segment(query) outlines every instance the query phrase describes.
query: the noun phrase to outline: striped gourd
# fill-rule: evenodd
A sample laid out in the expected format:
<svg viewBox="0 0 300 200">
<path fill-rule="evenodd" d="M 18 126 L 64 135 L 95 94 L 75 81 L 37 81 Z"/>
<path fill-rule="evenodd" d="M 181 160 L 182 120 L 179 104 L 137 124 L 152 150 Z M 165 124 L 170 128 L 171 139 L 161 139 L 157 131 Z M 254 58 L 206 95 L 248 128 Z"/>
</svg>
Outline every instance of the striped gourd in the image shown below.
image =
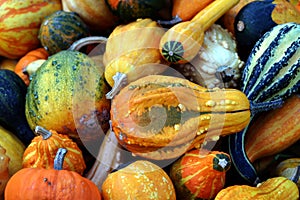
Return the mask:
<svg viewBox="0 0 300 200">
<path fill-rule="evenodd" d="M 300 70 L 300 25 L 295 23 L 287 23 L 285 24 L 277 25 L 263 35 L 257 42 L 252 50 L 246 63 L 242 77 L 242 81 L 241 90 L 245 93 L 252 105 L 252 111 L 258 108 L 258 111 L 265 111 L 273 109 L 277 106 L 281 106 L 284 100 L 293 94 L 299 92 L 300 80 L 299 72 Z M 232 159 L 234 165 L 241 176 L 248 181 L 254 184 L 260 181 L 260 180 L 252 164 L 246 156 L 244 144 L 244 140 L 249 124 L 243 131 L 234 134 L 229 137 L 229 149 Z M 254 111 L 252 113 L 250 124 L 257 115 Z"/>
</svg>

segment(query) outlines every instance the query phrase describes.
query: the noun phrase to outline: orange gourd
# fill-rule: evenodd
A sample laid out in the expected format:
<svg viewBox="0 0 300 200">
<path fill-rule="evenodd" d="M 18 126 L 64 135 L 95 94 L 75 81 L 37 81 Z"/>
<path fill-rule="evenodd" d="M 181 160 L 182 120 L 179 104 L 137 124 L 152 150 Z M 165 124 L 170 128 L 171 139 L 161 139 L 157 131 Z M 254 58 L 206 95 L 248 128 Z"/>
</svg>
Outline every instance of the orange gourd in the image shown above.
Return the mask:
<svg viewBox="0 0 300 200">
<path fill-rule="evenodd" d="M 29 52 L 20 59 L 17 63 L 14 70 L 23 80 L 27 86 L 28 86 L 30 82 L 30 78 L 28 73 L 26 73 L 26 67 L 31 63 L 34 61 L 42 59 L 45 60 L 48 58 L 49 54 L 44 48 L 40 47 Z"/>
<path fill-rule="evenodd" d="M 221 189 L 223 189 L 225 182 L 226 173 L 229 169 L 231 165 L 231 161 L 229 155 L 223 152 L 194 149 L 186 153 L 178 160 L 172 164 L 170 172 L 170 177 L 173 182 L 175 186 L 177 197 L 180 199 L 213 199 Z"/>
<path fill-rule="evenodd" d="M 54 169 L 52 168 L 48 169 L 40 168 L 24 168 L 20 170 L 10 178 L 5 189 L 5 200 L 27 199 L 34 200 L 79 200 L 101 200 L 100 192 L 97 187 L 93 182 L 86 178 L 82 176 L 76 172 L 62 169 L 64 164 L 64 156 L 70 152 L 65 149 L 61 147 L 57 153 L 54 165 Z"/>
<path fill-rule="evenodd" d="M 76 171 L 78 173 L 82 175 L 86 167 L 82 152 L 79 148 L 76 143 L 71 140 L 67 135 L 60 134 L 53 130 L 49 131 L 38 126 L 36 128 L 36 133 L 40 135 L 35 137 L 26 149 L 23 155 L 23 160 L 22 164 L 23 168 L 31 167 L 32 168 L 40 167 L 48 169 L 53 168 L 54 164 L 54 159 L 57 152 L 59 148 L 66 148 L 69 152 L 64 158 L 66 162 L 64 165 L 64 169 L 72 171 Z"/>
<path fill-rule="evenodd" d="M 10 159 L 6 154 L 6 149 L 1 146 L 0 147 L 0 199 L 4 192 L 4 190 L 9 179 L 10 178 L 9 169 L 8 164 L 9 166 Z"/>
</svg>

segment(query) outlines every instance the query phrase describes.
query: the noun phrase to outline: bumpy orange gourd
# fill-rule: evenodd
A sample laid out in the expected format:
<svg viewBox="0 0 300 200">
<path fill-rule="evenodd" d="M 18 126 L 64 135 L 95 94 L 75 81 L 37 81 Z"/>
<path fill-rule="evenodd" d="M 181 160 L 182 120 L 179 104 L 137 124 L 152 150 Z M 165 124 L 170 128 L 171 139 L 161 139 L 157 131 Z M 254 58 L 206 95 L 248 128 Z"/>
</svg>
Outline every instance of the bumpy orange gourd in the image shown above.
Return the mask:
<svg viewBox="0 0 300 200">
<path fill-rule="evenodd" d="M 44 48 L 39 48 L 32 50 L 22 57 L 17 63 L 14 70 L 23 80 L 27 86 L 28 86 L 30 82 L 29 78 L 30 78 L 28 73 L 26 73 L 26 67 L 31 63 L 34 61 L 42 59 L 42 60 L 46 60 L 48 58 L 49 54 Z"/>
<path fill-rule="evenodd" d="M 138 155 L 155 159 L 165 159 L 174 158 L 181 155 L 191 148 L 198 147 L 206 140 L 216 141 L 222 136 L 235 133 L 244 128 L 248 123 L 250 119 L 250 107 L 248 99 L 241 91 L 234 89 L 208 89 L 181 78 L 162 75 L 149 75 L 131 83 L 122 89 L 118 95 L 112 100 L 111 113 L 111 117 L 112 127 L 120 144 L 129 150 Z"/>
<path fill-rule="evenodd" d="M 55 160 L 54 169 L 34 168 L 24 168 L 20 170 L 10 178 L 5 189 L 5 200 L 14 200 L 18 199 L 27 200 L 72 200 L 101 200 L 101 196 L 99 191 L 97 187 L 93 182 L 86 178 L 82 176 L 76 172 L 62 169 L 64 164 L 64 157 L 67 151 L 67 150 L 61 147 L 58 152 Z"/>
<path fill-rule="evenodd" d="M 30 168 L 35 168 L 39 167 L 48 169 L 53 168 L 54 164 L 54 159 L 57 152 L 59 148 L 66 148 L 69 152 L 64 158 L 66 162 L 64 165 L 64 169 L 72 171 L 76 171 L 78 173 L 82 175 L 86 167 L 82 152 L 79 148 L 76 143 L 71 140 L 68 135 L 64 135 L 60 134 L 53 130 L 49 131 L 41 127 L 37 126 L 36 131 L 39 135 L 35 137 L 26 149 L 23 155 L 23 160 L 22 164 L 23 168 L 32 167 Z"/>
<path fill-rule="evenodd" d="M 231 165 L 231 161 L 229 155 L 223 152 L 215 151 L 211 151 L 195 149 L 190 151 L 186 153 L 178 160 L 172 164 L 170 172 L 170 177 L 174 184 L 176 189 L 176 193 L 178 198 L 187 200 L 191 199 L 213 199 L 221 189 L 223 189 L 225 182 L 226 173 L 229 169 Z"/>
</svg>

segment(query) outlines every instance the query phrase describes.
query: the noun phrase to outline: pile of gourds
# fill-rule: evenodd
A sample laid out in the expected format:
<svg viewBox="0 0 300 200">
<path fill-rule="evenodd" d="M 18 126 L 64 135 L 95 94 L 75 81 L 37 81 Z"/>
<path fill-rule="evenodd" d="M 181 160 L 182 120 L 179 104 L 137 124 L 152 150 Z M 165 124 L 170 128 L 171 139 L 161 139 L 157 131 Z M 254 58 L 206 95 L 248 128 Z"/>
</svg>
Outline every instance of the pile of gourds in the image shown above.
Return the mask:
<svg viewBox="0 0 300 200">
<path fill-rule="evenodd" d="M 107 0 L 89 1 L 55 0 L 15 1 L 9 0 L 0 2 L 0 199 L 52 199 L 163 199 L 299 199 L 300 183 L 300 95 L 300 1 L 294 0 L 179 0 L 123 1 Z"/>
</svg>

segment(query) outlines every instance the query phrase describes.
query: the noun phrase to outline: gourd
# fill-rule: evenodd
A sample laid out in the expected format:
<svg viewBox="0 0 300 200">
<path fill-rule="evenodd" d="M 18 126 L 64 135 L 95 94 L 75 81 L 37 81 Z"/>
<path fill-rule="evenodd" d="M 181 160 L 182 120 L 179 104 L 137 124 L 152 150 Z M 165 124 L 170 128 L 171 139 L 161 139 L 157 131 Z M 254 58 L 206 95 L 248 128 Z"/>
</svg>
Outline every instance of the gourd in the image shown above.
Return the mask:
<svg viewBox="0 0 300 200">
<path fill-rule="evenodd" d="M 219 137 L 231 134 L 243 129 L 248 123 L 250 118 L 249 101 L 243 93 L 235 89 L 207 89 L 182 78 L 174 77 L 163 75 L 149 75 L 130 83 L 125 87 L 112 99 L 111 114 L 112 129 L 121 145 L 136 155 L 157 160 L 175 158 L 181 155 L 191 148 L 198 147 L 205 141 L 217 141 Z"/>
<path fill-rule="evenodd" d="M 298 188 L 300 188 L 300 158 L 290 158 L 282 161 L 275 167 L 274 174 L 276 176 L 280 176 L 285 177 L 294 182 L 297 184 Z"/>
<path fill-rule="evenodd" d="M 300 118 L 295 116 L 300 116 L 300 97 L 296 95 L 293 95 L 285 101 L 285 103 L 279 108 L 260 115 L 256 118 L 250 126 L 245 137 L 245 151 L 250 162 L 254 162 L 256 160 L 266 156 L 274 155 L 286 149 L 292 145 L 300 139 Z"/>
<path fill-rule="evenodd" d="M 25 100 L 26 96 L 27 88 L 25 84 L 21 78 L 14 72 L 3 68 L 0 72 L 0 111 L 1 109 L 0 116 L 0 124 L 12 132 L 26 145 L 28 145 L 34 136 L 33 132 L 30 128 L 26 119 L 25 112 Z"/>
<path fill-rule="evenodd" d="M 122 21 L 126 23 L 131 22 L 129 21 L 134 21 L 139 18 L 150 18 L 154 19 L 158 17 L 158 11 L 162 9 L 166 3 L 166 0 L 130 0 L 132 1 L 126 0 L 105 0 L 109 8 L 112 12 L 115 15 Z"/>
<path fill-rule="evenodd" d="M 68 12 L 60 10 L 46 17 L 43 21 L 40 27 L 38 37 L 40 41 L 42 46 L 48 51 L 50 55 L 52 55 L 62 50 L 68 49 L 72 44 L 74 42 L 81 38 L 89 36 L 90 32 L 88 27 L 79 16 L 76 12 Z"/>
<path fill-rule="evenodd" d="M 45 49 L 41 47 L 30 51 L 21 58 L 18 61 L 15 67 L 14 72 L 18 74 L 23 80 L 27 86 L 29 85 L 30 81 L 30 74 L 28 73 L 27 66 L 34 61 L 39 60 L 45 60 L 48 58 L 49 54 L 46 49 Z"/>
<path fill-rule="evenodd" d="M 14 71 L 15 68 L 18 61 L 17 59 L 2 58 L 2 60 L 0 62 L 0 69 L 6 69 Z"/>
<path fill-rule="evenodd" d="M 30 51 L 39 47 L 40 43 L 38 39 L 38 32 L 43 19 L 45 17 L 52 13 L 62 9 L 61 1 L 57 0 L 49 1 L 39 0 L 31 1 L 33 0 L 16 1 L 12 0 L 8 0 L 0 3 L 0 25 L 1 29 L 0 36 L 0 55 L 7 58 L 18 59 L 20 58 Z"/>
<path fill-rule="evenodd" d="M 293 23 L 285 23 L 276 26 L 269 31 L 265 33 L 255 45 L 246 63 L 243 72 L 241 83 L 241 90 L 252 103 L 260 104 L 262 105 L 261 110 L 255 113 L 252 113 L 250 125 L 259 112 L 271 110 L 280 107 L 287 98 L 299 91 L 300 79 L 299 73 L 300 51 L 299 52 L 300 44 L 299 42 L 300 28 L 299 24 Z M 229 151 L 234 165 L 239 174 L 246 180 L 251 183 L 254 184 L 260 180 L 252 164 L 248 159 L 245 152 L 245 138 L 249 125 L 243 131 L 229 136 Z"/>
<path fill-rule="evenodd" d="M 174 64 L 179 64 L 186 63 L 192 60 L 196 55 L 200 49 L 203 42 L 204 36 L 204 32 L 213 24 L 227 11 L 232 7 L 238 3 L 238 0 L 216 0 L 208 5 L 194 16 L 191 20 L 179 23 L 171 27 L 163 36 L 160 41 L 159 49 L 161 54 L 164 58 L 167 61 Z"/>
<path fill-rule="evenodd" d="M 149 161 L 143 160 L 138 160 L 115 172 L 110 173 L 103 183 L 102 188 L 102 195 L 105 200 L 109 199 L 120 200 L 128 199 L 145 200 L 155 199 L 160 200 L 168 199 L 172 200 L 176 199 L 174 186 L 171 180 L 164 170 L 155 164 Z"/>
<path fill-rule="evenodd" d="M 217 24 L 214 24 L 205 32 L 203 44 L 200 49 L 197 55 L 190 62 L 183 64 L 173 65 L 171 66 L 181 73 L 187 78 L 191 81 L 205 87 L 209 88 L 213 88 L 217 87 L 222 88 L 238 88 L 244 65 L 244 61 L 241 60 L 238 55 L 235 40 L 232 36 L 228 31 Z"/>
<path fill-rule="evenodd" d="M 68 151 L 64 148 L 60 148 L 57 153 L 54 163 L 54 168 L 50 169 L 38 168 L 24 168 L 20 170 L 10 178 L 7 184 L 5 191 L 5 200 L 26 199 L 36 200 L 43 199 L 47 200 L 60 199 L 71 200 L 75 199 L 90 200 L 90 199 L 97 200 L 101 200 L 101 196 L 99 191 L 95 184 L 86 178 L 83 177 L 79 174 L 73 171 L 63 170 L 64 161 L 64 157 Z"/>
<path fill-rule="evenodd" d="M 264 33 L 268 31 L 273 27 L 279 24 L 283 24 L 289 22 L 300 23 L 300 13 L 292 4 L 285 0 L 269 0 L 265 1 L 254 1 L 249 3 L 242 8 L 239 12 L 235 18 L 234 25 L 235 37 L 237 42 L 239 53 L 243 60 L 247 59 L 253 47 L 258 40 Z"/>
<path fill-rule="evenodd" d="M 9 166 L 10 159 L 6 154 L 6 149 L 1 146 L 0 147 L 0 199 L 2 199 L 1 197 L 3 196 L 4 190 L 9 179 L 10 178 L 8 164 Z"/>
<path fill-rule="evenodd" d="M 125 85 L 141 77 L 152 74 L 158 74 L 166 70 L 167 65 L 164 65 L 164 61 L 159 51 L 159 42 L 165 31 L 156 22 L 149 18 L 139 19 L 133 22 L 126 24 L 117 26 L 109 36 L 106 45 L 106 49 L 102 59 L 105 66 L 105 71 L 104 73 L 106 81 L 114 88 L 105 96 L 110 99 Z"/>
<path fill-rule="evenodd" d="M 226 173 L 229 169 L 231 165 L 230 157 L 227 153 L 216 151 L 211 151 L 195 149 L 187 152 L 179 159 L 171 165 L 170 173 L 170 177 L 175 186 L 176 192 L 176 197 L 179 199 L 183 199 L 187 200 L 192 199 L 213 199 L 217 194 L 225 185 Z"/>
<path fill-rule="evenodd" d="M 25 147 L 23 143 L 11 132 L 1 126 L 0 127 L 0 146 L 5 149 L 5 153 L 10 159 L 10 160 L 8 164 L 9 175 L 11 176 L 22 168 L 22 157 L 25 150 Z"/>
<path fill-rule="evenodd" d="M 158 23 L 162 25 L 165 25 L 172 26 L 179 22 L 191 20 L 196 14 L 210 4 L 214 0 L 186 0 L 173 0 L 172 3 L 172 19 L 170 20 L 158 20 Z"/>
<path fill-rule="evenodd" d="M 102 132 L 105 133 L 109 127 L 108 119 L 109 121 L 110 100 L 106 99 L 105 95 L 108 91 L 108 87 L 104 80 L 103 71 L 105 70 L 95 63 L 94 60 L 85 54 L 77 51 L 63 50 L 49 57 L 36 72 L 33 76 L 27 92 L 25 110 L 26 118 L 32 130 L 34 130 L 36 126 L 40 126 L 48 130 L 54 130 L 61 134 L 68 134 L 73 140 L 79 144 L 86 142 L 99 142 L 97 139 Z"/>
<path fill-rule="evenodd" d="M 82 152 L 79 148 L 77 144 L 70 139 L 67 135 L 58 134 L 55 130 L 47 130 L 37 125 L 35 131 L 38 136 L 36 136 L 25 150 L 23 155 L 22 164 L 22 168 L 33 167 L 31 168 L 41 167 L 46 169 L 53 168 L 55 156 L 59 148 L 64 148 L 68 150 L 68 154 L 64 158 L 66 162 L 62 169 L 74 171 L 82 175 L 86 167 Z"/>
<path fill-rule="evenodd" d="M 216 200 L 238 199 L 249 200 L 254 199 L 258 200 L 271 199 L 275 199 L 282 200 L 286 199 L 293 200 L 297 200 L 299 197 L 299 192 L 296 184 L 288 179 L 284 177 L 273 177 L 275 178 L 270 178 L 264 182 L 263 182 L 256 187 L 251 186 L 247 185 L 238 185 L 230 186 L 226 188 L 221 190 L 217 195 L 215 199 Z"/>
<path fill-rule="evenodd" d="M 117 17 L 113 15 L 105 1 L 106 0 L 92 0 L 94 1 L 88 0 L 75 1 L 71 0 L 62 0 L 62 6 L 64 11 L 71 12 L 76 12 L 89 28 L 92 32 L 98 33 L 100 34 L 105 33 L 112 29 L 117 23 Z"/>
</svg>

